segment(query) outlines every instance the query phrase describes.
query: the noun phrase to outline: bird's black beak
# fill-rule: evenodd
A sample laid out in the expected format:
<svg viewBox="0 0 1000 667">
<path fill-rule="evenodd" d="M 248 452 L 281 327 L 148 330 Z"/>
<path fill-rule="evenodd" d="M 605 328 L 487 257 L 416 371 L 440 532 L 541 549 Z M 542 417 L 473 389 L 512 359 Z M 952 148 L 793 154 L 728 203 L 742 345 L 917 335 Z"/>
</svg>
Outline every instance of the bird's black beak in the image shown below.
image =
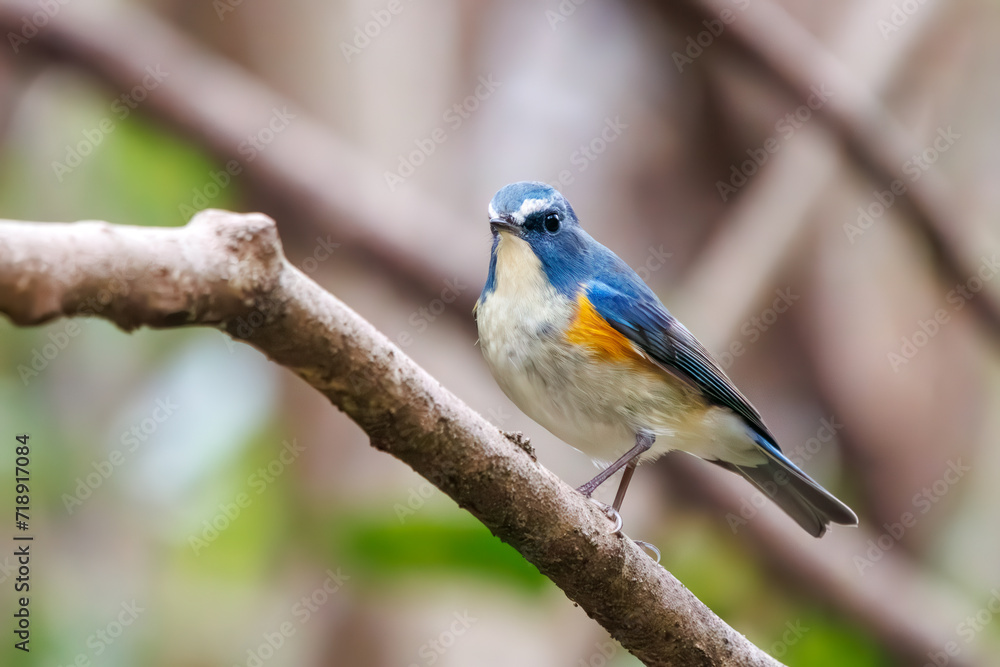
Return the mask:
<svg viewBox="0 0 1000 667">
<path fill-rule="evenodd" d="M 490 223 L 491 229 L 496 232 L 503 231 L 507 231 L 517 235 L 520 231 L 518 226 L 510 221 L 499 218 L 491 218 Z"/>
</svg>

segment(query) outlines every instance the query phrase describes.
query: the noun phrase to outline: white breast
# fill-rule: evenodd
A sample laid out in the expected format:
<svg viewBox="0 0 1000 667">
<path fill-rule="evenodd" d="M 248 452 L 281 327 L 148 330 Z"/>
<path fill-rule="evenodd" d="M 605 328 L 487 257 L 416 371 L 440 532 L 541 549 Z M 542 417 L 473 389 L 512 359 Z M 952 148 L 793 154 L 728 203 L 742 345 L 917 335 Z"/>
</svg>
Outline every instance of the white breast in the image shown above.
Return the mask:
<svg viewBox="0 0 1000 667">
<path fill-rule="evenodd" d="M 537 352 L 534 348 L 545 334 L 564 330 L 573 315 L 573 305 L 550 285 L 543 271 L 540 261 L 526 242 L 507 233 L 501 233 L 496 262 L 495 288 L 478 306 L 476 315 L 480 338 L 480 344 L 487 361 L 502 387 L 511 370 L 524 367 L 532 362 L 531 358 Z"/>
<path fill-rule="evenodd" d="M 486 296 L 477 309 L 479 342 L 490 370 L 503 391 L 523 412 L 564 441 L 596 458 L 611 460 L 634 444 L 634 432 L 626 425 L 617 409 L 607 404 L 590 375 L 594 370 L 585 352 L 564 342 L 563 334 L 575 314 L 574 304 L 550 285 L 537 257 L 526 242 L 503 232 L 498 249 L 494 292 Z"/>
</svg>

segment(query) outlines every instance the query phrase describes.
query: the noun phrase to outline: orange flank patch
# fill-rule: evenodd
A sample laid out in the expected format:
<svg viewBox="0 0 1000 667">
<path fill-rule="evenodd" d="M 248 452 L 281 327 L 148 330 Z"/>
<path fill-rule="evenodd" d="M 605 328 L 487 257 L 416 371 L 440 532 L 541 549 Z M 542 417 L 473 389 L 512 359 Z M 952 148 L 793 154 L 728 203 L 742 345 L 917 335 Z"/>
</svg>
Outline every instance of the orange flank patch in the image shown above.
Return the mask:
<svg viewBox="0 0 1000 667">
<path fill-rule="evenodd" d="M 643 359 L 643 356 L 626 337 L 614 329 L 594 308 L 584 293 L 580 293 L 577 302 L 577 312 L 566 333 L 566 339 L 571 343 L 577 344 L 588 348 L 602 357 L 609 360 L 622 361 Z"/>
</svg>

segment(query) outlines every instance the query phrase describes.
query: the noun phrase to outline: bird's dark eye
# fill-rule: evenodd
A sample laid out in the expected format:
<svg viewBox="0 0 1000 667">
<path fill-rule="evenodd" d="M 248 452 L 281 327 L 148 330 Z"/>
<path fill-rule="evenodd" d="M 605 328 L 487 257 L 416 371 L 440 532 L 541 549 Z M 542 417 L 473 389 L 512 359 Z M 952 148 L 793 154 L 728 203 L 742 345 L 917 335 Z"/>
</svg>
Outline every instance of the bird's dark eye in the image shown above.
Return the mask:
<svg viewBox="0 0 1000 667">
<path fill-rule="evenodd" d="M 560 221 L 557 213 L 550 213 L 545 216 L 544 221 L 544 227 L 549 233 L 553 233 L 557 232 L 560 226 Z"/>
</svg>

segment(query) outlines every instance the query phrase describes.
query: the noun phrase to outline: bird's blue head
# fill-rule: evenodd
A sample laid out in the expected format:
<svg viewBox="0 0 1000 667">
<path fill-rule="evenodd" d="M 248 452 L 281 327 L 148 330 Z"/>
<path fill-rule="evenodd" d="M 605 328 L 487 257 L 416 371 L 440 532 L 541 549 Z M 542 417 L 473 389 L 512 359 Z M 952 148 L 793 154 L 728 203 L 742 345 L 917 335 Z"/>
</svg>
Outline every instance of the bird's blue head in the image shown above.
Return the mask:
<svg viewBox="0 0 1000 667">
<path fill-rule="evenodd" d="M 529 241 L 556 238 L 562 229 L 578 225 L 576 215 L 566 199 L 557 190 L 542 182 L 523 181 L 505 186 L 496 193 L 489 206 L 490 223 L 494 232 L 506 231 Z"/>
<path fill-rule="evenodd" d="M 596 251 L 604 249 L 580 227 L 575 212 L 561 193 L 545 183 L 526 181 L 506 185 L 496 193 L 489 206 L 490 225 L 494 237 L 490 270 L 484 293 L 492 292 L 496 277 L 496 263 L 500 244 L 508 242 L 516 246 L 527 245 L 539 261 L 550 283 L 563 293 L 570 292 L 592 272 L 591 260 Z"/>
</svg>

